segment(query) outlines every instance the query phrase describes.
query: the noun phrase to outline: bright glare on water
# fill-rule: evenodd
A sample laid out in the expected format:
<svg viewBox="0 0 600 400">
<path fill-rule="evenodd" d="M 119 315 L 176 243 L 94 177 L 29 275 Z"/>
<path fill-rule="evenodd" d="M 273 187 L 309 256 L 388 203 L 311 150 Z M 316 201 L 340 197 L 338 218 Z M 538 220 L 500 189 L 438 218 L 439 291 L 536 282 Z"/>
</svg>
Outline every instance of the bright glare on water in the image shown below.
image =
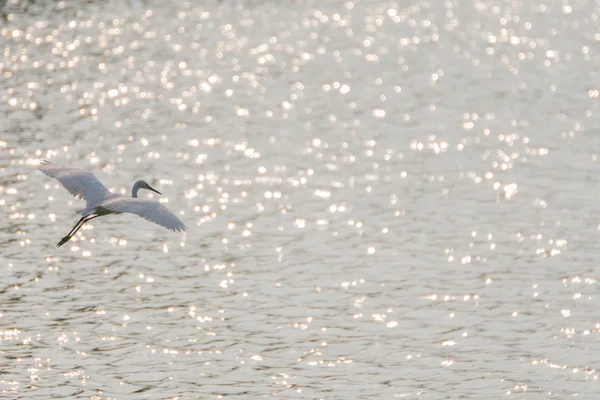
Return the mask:
<svg viewBox="0 0 600 400">
<path fill-rule="evenodd" d="M 600 3 L 596 0 L 502 1 L 498 0 L 396 1 L 48 1 L 6 0 L 0 6 L 0 398 L 165 399 L 190 398 L 407 399 L 596 399 L 600 390 L 600 294 L 598 286 L 600 250 Z M 73 211 L 84 207 L 55 181 L 34 169 L 42 158 L 91 171 L 113 192 L 128 195 L 134 182 L 143 178 L 164 195 L 140 191 L 141 197 L 159 199 L 190 228 L 185 234 L 171 232 L 133 215 L 106 216 L 90 222 L 59 250 L 54 246 L 80 219 Z"/>
</svg>

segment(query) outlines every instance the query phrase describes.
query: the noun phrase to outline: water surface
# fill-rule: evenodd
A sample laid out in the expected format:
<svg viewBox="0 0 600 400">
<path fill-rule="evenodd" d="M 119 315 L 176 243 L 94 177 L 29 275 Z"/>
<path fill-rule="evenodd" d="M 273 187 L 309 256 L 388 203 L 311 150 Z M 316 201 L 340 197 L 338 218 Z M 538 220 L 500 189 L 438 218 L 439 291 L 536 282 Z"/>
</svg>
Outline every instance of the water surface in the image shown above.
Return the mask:
<svg viewBox="0 0 600 400">
<path fill-rule="evenodd" d="M 81 1 L 35 2 L 8 0 L 0 9 L 0 156 L 0 390 L 5 398 L 165 399 L 212 398 L 385 399 L 597 398 L 600 357 L 597 269 L 600 218 L 598 165 L 600 4 L 594 0 L 531 2 L 483 1 L 237 2 Z M 132 215 L 103 217 L 89 223 L 71 242 L 57 250 L 54 246 L 79 219 L 73 212 L 84 204 L 34 168 L 42 157 L 91 171 L 115 193 L 129 194 L 134 181 L 144 179 L 164 194 L 158 197 L 191 228 L 184 234 L 173 233 Z"/>
</svg>

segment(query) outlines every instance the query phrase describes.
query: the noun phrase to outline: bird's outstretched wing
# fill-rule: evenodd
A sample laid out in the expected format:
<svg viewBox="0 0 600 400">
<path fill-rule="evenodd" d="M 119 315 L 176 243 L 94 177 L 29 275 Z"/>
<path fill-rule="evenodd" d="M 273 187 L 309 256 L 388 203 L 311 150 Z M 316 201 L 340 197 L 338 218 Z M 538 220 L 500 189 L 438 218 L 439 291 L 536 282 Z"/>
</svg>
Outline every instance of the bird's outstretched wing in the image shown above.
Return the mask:
<svg viewBox="0 0 600 400">
<path fill-rule="evenodd" d="M 67 166 L 58 165 L 45 160 L 37 168 L 47 175 L 56 179 L 75 197 L 84 199 L 88 208 L 98 204 L 112 193 L 91 173 L 91 172 Z"/>
<path fill-rule="evenodd" d="M 98 212 L 104 209 L 112 213 L 133 213 L 152 222 L 174 231 L 185 231 L 187 227 L 176 215 L 171 212 L 162 204 L 154 200 L 150 200 L 135 198 L 120 197 L 104 201 L 98 208 Z"/>
</svg>

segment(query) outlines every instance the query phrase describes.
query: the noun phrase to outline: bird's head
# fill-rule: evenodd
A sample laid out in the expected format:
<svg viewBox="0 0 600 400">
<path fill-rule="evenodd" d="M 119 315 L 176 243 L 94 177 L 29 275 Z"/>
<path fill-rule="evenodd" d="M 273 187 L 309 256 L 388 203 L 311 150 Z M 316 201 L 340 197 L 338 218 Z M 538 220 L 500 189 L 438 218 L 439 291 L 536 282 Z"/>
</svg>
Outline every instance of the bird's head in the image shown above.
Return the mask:
<svg viewBox="0 0 600 400">
<path fill-rule="evenodd" d="M 162 193 L 161 193 L 155 189 L 151 187 L 148 183 L 142 180 L 141 182 L 140 180 L 140 188 L 142 189 L 146 189 L 154 192 L 160 195 L 162 195 Z"/>
<path fill-rule="evenodd" d="M 132 197 L 137 197 L 137 193 L 139 189 L 145 189 L 150 190 L 161 195 L 163 194 L 153 188 L 146 182 L 142 180 L 140 180 L 135 183 L 132 190 Z"/>
</svg>

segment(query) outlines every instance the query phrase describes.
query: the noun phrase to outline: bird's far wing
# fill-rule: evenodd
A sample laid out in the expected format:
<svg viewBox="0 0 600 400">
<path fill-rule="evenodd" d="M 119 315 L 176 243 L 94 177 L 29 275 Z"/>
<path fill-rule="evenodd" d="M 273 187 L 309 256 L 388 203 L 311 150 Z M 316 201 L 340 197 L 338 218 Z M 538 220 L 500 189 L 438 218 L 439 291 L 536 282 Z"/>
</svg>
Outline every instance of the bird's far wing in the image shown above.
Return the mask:
<svg viewBox="0 0 600 400">
<path fill-rule="evenodd" d="M 126 197 L 122 198 L 111 199 L 104 202 L 100 207 L 116 213 L 133 213 L 152 222 L 174 231 L 185 231 L 187 227 L 176 215 L 171 212 L 162 204 L 156 201 L 136 198 L 129 198 Z"/>
<path fill-rule="evenodd" d="M 91 172 L 71 167 L 59 165 L 44 160 L 37 168 L 45 174 L 58 180 L 71 194 L 77 198 L 81 198 L 85 200 L 88 207 L 93 206 L 101 202 L 105 197 L 111 193 Z"/>
</svg>

